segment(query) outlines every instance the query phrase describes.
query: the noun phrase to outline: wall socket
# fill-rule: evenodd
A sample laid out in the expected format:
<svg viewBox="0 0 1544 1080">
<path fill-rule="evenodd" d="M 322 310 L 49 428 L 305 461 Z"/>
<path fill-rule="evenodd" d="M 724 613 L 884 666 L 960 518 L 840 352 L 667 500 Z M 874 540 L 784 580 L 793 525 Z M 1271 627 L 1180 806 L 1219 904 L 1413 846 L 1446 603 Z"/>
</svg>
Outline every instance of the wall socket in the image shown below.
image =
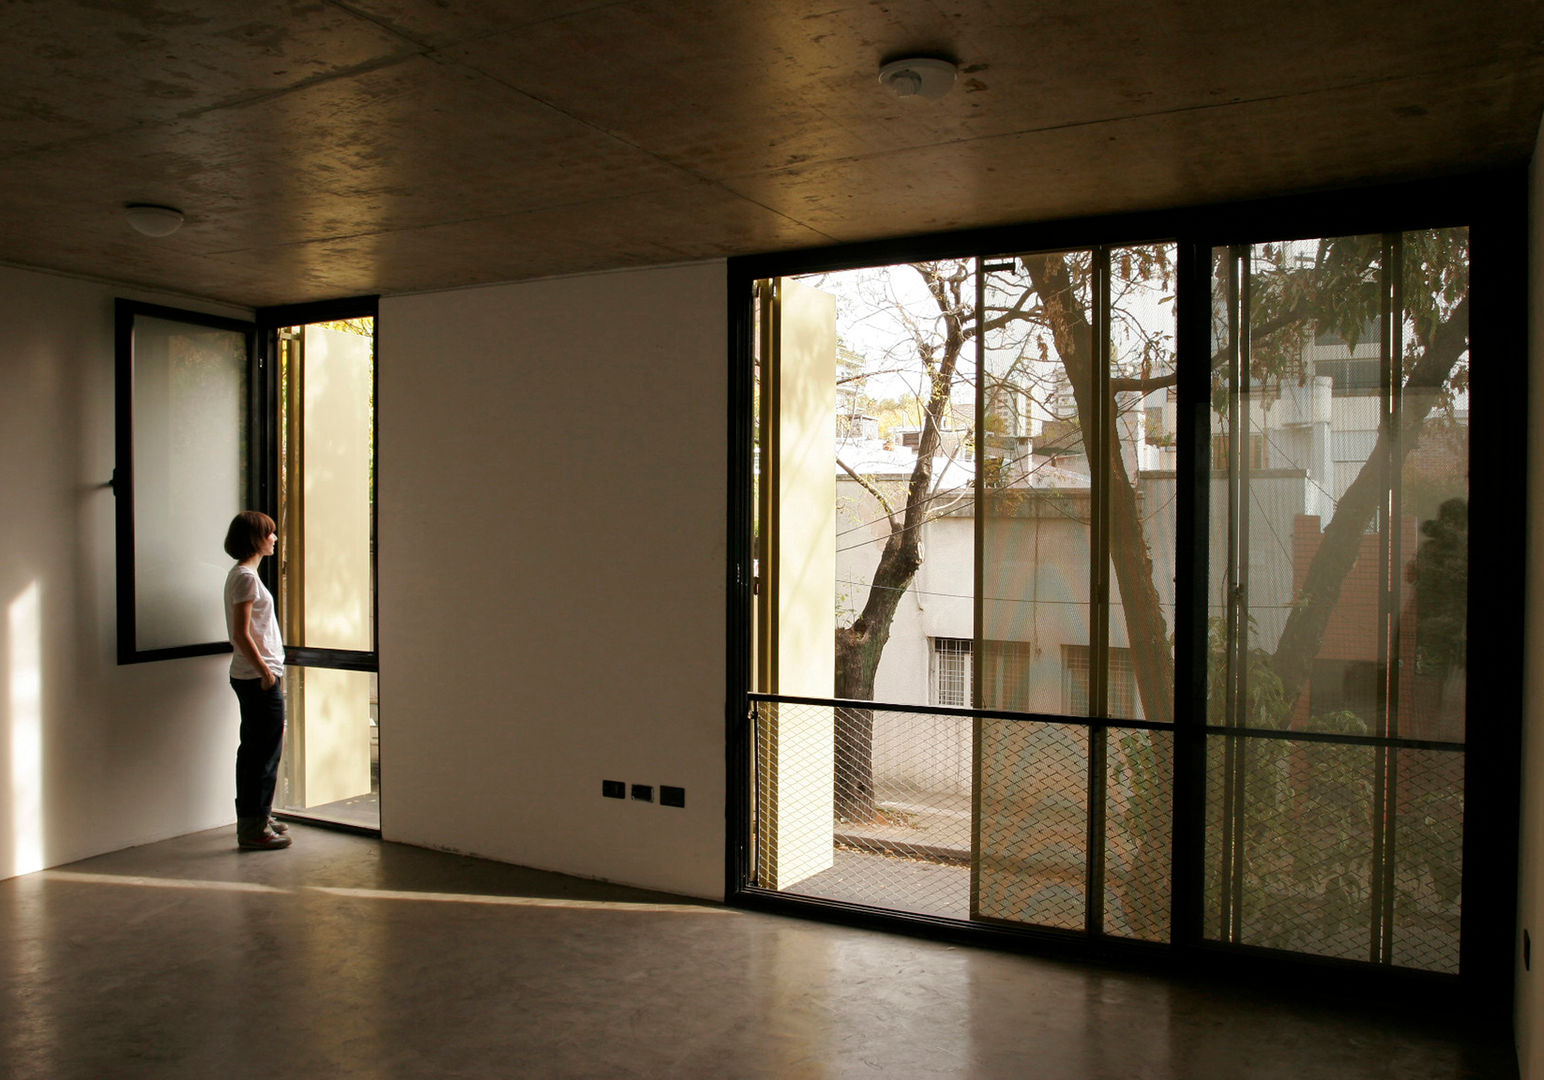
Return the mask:
<svg viewBox="0 0 1544 1080">
<path fill-rule="evenodd" d="M 602 794 L 604 798 L 621 799 L 631 798 L 637 801 L 654 802 L 654 785 L 634 783 L 630 785 L 623 781 L 602 779 Z M 685 807 L 685 787 L 661 785 L 659 789 L 659 805 L 681 808 Z"/>
</svg>

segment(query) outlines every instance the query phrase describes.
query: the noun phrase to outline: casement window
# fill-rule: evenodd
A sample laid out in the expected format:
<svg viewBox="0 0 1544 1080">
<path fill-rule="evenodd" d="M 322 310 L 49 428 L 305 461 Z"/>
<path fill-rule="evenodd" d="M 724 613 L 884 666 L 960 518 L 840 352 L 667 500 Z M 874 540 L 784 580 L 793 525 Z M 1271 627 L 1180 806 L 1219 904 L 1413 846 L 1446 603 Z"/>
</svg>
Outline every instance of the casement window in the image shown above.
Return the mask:
<svg viewBox="0 0 1544 1080">
<path fill-rule="evenodd" d="M 230 650 L 220 599 L 229 562 L 221 550 L 226 529 L 235 512 L 259 504 L 258 480 L 251 451 L 258 406 L 254 323 L 119 299 L 116 306 L 116 460 L 113 483 L 116 496 L 118 661 L 127 664 Z"/>
<path fill-rule="evenodd" d="M 230 519 L 241 509 L 263 509 L 278 523 L 277 557 L 263 560 L 260 571 L 278 598 L 286 648 L 289 719 L 277 807 L 372 828 L 377 822 L 375 571 L 375 298 L 259 310 L 251 322 L 121 300 L 117 302 L 117 451 L 118 651 L 120 664 L 230 651 L 221 599 L 230 561 L 221 548 Z"/>
</svg>

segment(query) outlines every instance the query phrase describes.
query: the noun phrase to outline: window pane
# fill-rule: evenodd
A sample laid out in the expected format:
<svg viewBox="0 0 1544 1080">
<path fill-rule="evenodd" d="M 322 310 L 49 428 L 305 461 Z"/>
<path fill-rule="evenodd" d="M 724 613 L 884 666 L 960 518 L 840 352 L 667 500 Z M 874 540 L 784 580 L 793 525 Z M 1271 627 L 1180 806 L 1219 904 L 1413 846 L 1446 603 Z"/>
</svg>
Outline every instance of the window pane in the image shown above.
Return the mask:
<svg viewBox="0 0 1544 1080">
<path fill-rule="evenodd" d="M 371 550 L 373 482 L 373 320 L 361 319 L 341 324 L 303 326 L 280 332 L 284 343 L 287 435 L 283 498 L 287 545 L 282 554 L 290 587 L 285 590 L 290 645 L 373 652 L 373 563 Z"/>
<path fill-rule="evenodd" d="M 1173 736 L 1166 732 L 1112 728 L 1107 735 L 1106 872 L 1105 933 L 1145 940 L 1165 941 L 1169 940 L 1173 781 Z"/>
<path fill-rule="evenodd" d="M 1232 713 L 1222 722 L 1263 727 L 1309 726 L 1318 715 L 1334 730 L 1363 734 L 1381 728 L 1383 667 L 1382 551 L 1386 524 L 1378 509 L 1387 485 L 1386 450 L 1378 449 L 1387 396 L 1361 379 L 1342 378 L 1349 363 L 1383 365 L 1379 318 L 1384 259 L 1382 237 L 1349 237 L 1262 244 L 1231 253 L 1219 252 L 1217 285 L 1225 297 L 1217 335 L 1237 355 L 1214 376 L 1214 456 L 1213 563 L 1226 569 L 1213 578 L 1212 718 L 1230 700 Z"/>
<path fill-rule="evenodd" d="M 1171 244 L 1117 248 L 1110 253 L 1110 372 L 1114 451 L 1107 476 L 1110 548 L 1109 666 L 1106 705 L 1107 716 L 1170 722 L 1173 716 L 1174 672 L 1170 642 L 1174 612 L 1177 433 L 1174 248 Z"/>
<path fill-rule="evenodd" d="M 374 317 L 362 316 L 278 328 L 281 450 L 280 490 L 282 601 L 294 677 L 286 680 L 289 719 L 278 805 L 320 818 L 373 828 L 379 825 L 378 711 L 375 673 L 319 666 L 330 661 L 297 650 L 326 649 L 355 653 L 348 663 L 370 665 L 374 650 Z"/>
<path fill-rule="evenodd" d="M 759 397 L 758 683 L 766 692 L 919 705 L 970 706 L 974 577 L 975 272 L 973 259 L 873 267 L 769 282 L 762 292 L 762 378 Z M 832 757 L 825 795 L 846 835 L 915 813 L 909 805 L 952 806 L 961 796 L 956 790 L 918 791 L 919 782 L 957 786 L 957 770 L 973 753 L 968 722 L 922 724 L 903 713 L 854 708 L 828 740 Z M 814 728 L 782 731 L 785 741 Z M 786 785 L 779 805 L 794 805 Z M 804 795 L 814 800 L 818 777 Z M 890 798 L 903 789 L 916 797 Z"/>
<path fill-rule="evenodd" d="M 982 699 L 988 708 L 1017 711 L 1031 711 L 1031 681 L 1035 660 L 1032 643 L 1019 641 L 985 641 L 982 645 L 981 675 L 983 687 Z"/>
<path fill-rule="evenodd" d="M 1465 737 L 1469 437 L 1467 320 L 1468 230 L 1451 229 L 1405 233 L 1402 250 L 1404 375 L 1401 400 L 1405 455 L 1400 482 L 1402 572 L 1398 575 L 1401 676 L 1396 733 L 1413 738 L 1462 741 Z"/>
<path fill-rule="evenodd" d="M 972 704 L 971 685 L 972 651 L 970 639 L 934 638 L 934 704 L 947 707 L 968 708 Z"/>
<path fill-rule="evenodd" d="M 984 719 L 978 722 L 981 734 L 979 821 L 980 842 L 976 865 L 976 917 L 1082 930 L 1085 922 L 1089 731 L 1083 727 L 1053 723 Z"/>
<path fill-rule="evenodd" d="M 755 707 L 755 791 L 757 799 L 754 866 L 758 886 L 792 894 L 962 920 L 969 918 L 972 845 L 969 718 L 877 709 L 853 709 L 793 703 L 758 702 Z M 809 797 L 831 788 L 832 731 L 838 743 L 869 724 L 889 737 L 875 739 L 876 773 L 882 778 L 875 797 L 885 812 L 872 821 L 842 821 L 833 833 L 829 798 Z M 825 733 L 823 748 L 810 739 L 810 733 Z"/>
<path fill-rule="evenodd" d="M 1216 252 L 1220 354 L 1213 385 L 1214 501 L 1209 716 L 1212 724 L 1319 732 L 1368 740 L 1365 745 L 1230 737 L 1213 742 L 1207 794 L 1208 932 L 1230 941 L 1446 971 L 1456 970 L 1464 765 L 1461 752 L 1414 751 L 1388 744 L 1391 736 L 1462 742 L 1466 659 L 1468 407 L 1468 234 L 1457 229 L 1273 243 Z"/>
<path fill-rule="evenodd" d="M 331 820 L 372 828 L 379 828 L 379 780 L 375 698 L 376 678 L 374 673 L 290 665 L 286 669 L 284 684 L 287 718 L 280 785 L 276 804 L 285 809 L 302 811 Z"/>
<path fill-rule="evenodd" d="M 986 320 L 1002 324 L 986 333 L 984 389 L 987 424 L 983 433 L 984 517 L 981 533 L 982 635 L 990 641 L 1018 647 L 1024 666 L 1011 689 L 983 673 L 980 704 L 987 708 L 1087 715 L 1088 699 L 1064 695 L 1066 646 L 1087 647 L 1090 640 L 1091 472 L 1083 431 L 1093 423 L 1092 252 L 1073 251 L 989 262 L 985 280 Z"/>
<path fill-rule="evenodd" d="M 248 361 L 246 333 L 135 313 L 133 320 L 132 382 L 134 581 L 134 648 L 141 651 L 228 641 L 220 597 L 231 561 L 221 552 L 225 531 L 234 514 L 243 508 L 247 491 L 246 433 Z"/>
<path fill-rule="evenodd" d="M 1452 973 L 1458 972 L 1462 894 L 1462 868 L 1464 755 L 1456 752 L 1401 750 L 1396 755 L 1398 790 L 1393 880 L 1395 906 L 1391 962 L 1398 965 Z"/>
<path fill-rule="evenodd" d="M 1349 959 L 1368 959 L 1373 928 L 1373 792 L 1377 752 L 1374 748 L 1222 734 L 1208 739 L 1208 935 L 1247 944 Z"/>
<path fill-rule="evenodd" d="M 1237 331 L 1248 344 L 1235 369 L 1214 379 L 1214 466 L 1213 553 L 1213 719 L 1232 678 L 1236 687 L 1231 724 L 1462 739 L 1466 610 L 1468 425 L 1467 233 L 1460 229 L 1263 244 L 1247 249 L 1241 277 L 1227 281 L 1228 253 L 1218 252 L 1218 287 L 1232 294 L 1233 325 L 1219 319 L 1220 338 Z M 1230 624 L 1225 593 L 1238 599 Z"/>
</svg>

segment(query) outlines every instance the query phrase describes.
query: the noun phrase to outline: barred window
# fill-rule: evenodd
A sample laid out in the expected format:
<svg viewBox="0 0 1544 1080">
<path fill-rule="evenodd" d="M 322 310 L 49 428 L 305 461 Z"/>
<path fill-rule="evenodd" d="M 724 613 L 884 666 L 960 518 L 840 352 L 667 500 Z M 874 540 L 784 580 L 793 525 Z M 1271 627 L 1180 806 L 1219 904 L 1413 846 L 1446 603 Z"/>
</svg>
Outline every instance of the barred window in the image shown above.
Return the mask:
<svg viewBox="0 0 1544 1080">
<path fill-rule="evenodd" d="M 972 642 L 968 639 L 934 637 L 932 654 L 932 704 L 945 707 L 967 708 L 971 706 Z"/>
<path fill-rule="evenodd" d="M 1106 715 L 1114 717 L 1134 717 L 1138 716 L 1134 672 L 1129 648 L 1110 648 L 1109 661 Z M 1062 649 L 1063 659 L 1063 709 L 1068 715 L 1083 716 L 1089 715 L 1089 648 L 1082 645 L 1064 645 Z"/>
</svg>

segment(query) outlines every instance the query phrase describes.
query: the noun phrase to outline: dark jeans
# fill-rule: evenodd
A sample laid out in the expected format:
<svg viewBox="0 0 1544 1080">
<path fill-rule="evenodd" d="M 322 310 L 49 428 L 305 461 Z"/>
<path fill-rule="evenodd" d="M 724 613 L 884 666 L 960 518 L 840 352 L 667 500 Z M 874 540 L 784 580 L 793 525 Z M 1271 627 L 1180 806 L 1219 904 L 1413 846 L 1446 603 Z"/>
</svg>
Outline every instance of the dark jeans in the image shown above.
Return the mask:
<svg viewBox="0 0 1544 1080">
<path fill-rule="evenodd" d="M 281 680 L 277 680 L 269 690 L 263 690 L 260 679 L 242 680 L 230 679 L 240 705 L 240 738 L 236 761 L 236 813 L 238 818 L 268 818 L 274 797 L 285 722 L 285 705 Z"/>
</svg>

